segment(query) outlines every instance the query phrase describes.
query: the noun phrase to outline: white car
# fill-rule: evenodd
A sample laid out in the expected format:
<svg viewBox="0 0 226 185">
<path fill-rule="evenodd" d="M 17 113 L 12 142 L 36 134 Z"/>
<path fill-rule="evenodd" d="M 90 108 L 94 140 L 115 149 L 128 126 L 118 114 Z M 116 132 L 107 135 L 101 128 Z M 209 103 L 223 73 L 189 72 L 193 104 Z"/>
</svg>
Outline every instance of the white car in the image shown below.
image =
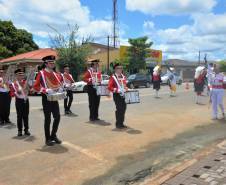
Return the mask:
<svg viewBox="0 0 226 185">
<path fill-rule="evenodd" d="M 78 81 L 80 82 L 75 82 L 75 89 L 74 87 L 73 92 L 86 92 L 87 88 L 86 90 L 87 86 L 87 83 L 83 81 Z M 107 85 L 109 81 L 109 76 L 107 75 L 102 75 L 103 80 L 102 83 L 102 84 Z"/>
<path fill-rule="evenodd" d="M 78 81 L 80 82 L 75 82 L 75 89 L 74 87 L 73 92 L 85 92 L 86 90 L 87 83 L 83 81 Z"/>
</svg>

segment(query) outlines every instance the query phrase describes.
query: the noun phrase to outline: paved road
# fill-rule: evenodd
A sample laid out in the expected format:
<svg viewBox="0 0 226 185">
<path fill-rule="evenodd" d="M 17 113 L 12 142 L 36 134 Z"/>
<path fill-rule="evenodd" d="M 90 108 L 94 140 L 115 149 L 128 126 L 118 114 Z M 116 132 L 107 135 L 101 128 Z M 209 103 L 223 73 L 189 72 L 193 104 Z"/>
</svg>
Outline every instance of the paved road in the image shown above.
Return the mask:
<svg viewBox="0 0 226 185">
<path fill-rule="evenodd" d="M 62 114 L 59 132 L 59 137 L 64 140 L 63 144 L 59 146 L 49 147 L 44 146 L 43 119 L 40 97 L 31 97 L 30 102 L 31 106 L 30 121 L 32 136 L 19 138 L 15 136 L 17 131 L 15 125 L 10 125 L 0 128 L 0 185 L 117 185 L 138 184 L 154 173 L 173 163 L 177 162 L 189 157 L 201 148 L 225 137 L 226 124 L 221 124 L 224 122 L 212 122 L 210 119 L 210 109 L 208 109 L 208 97 L 203 97 L 203 105 L 198 105 L 194 104 L 194 94 L 191 90 L 185 90 L 184 85 L 178 88 L 178 97 L 170 98 L 168 92 L 168 87 L 163 87 L 161 91 L 161 99 L 156 99 L 153 97 L 154 93 L 152 89 L 140 89 L 141 103 L 134 105 L 128 105 L 126 116 L 126 124 L 131 128 L 125 131 L 118 131 L 114 129 L 114 124 L 115 120 L 114 115 L 115 107 L 111 99 L 107 98 L 102 98 L 100 109 L 100 117 L 104 120 L 98 124 L 90 124 L 88 121 L 88 107 L 86 94 L 75 94 L 75 101 L 71 110 L 79 116 L 73 117 L 66 117 Z M 12 111 L 11 118 L 14 123 L 16 120 L 15 108 L 12 105 Z"/>
</svg>

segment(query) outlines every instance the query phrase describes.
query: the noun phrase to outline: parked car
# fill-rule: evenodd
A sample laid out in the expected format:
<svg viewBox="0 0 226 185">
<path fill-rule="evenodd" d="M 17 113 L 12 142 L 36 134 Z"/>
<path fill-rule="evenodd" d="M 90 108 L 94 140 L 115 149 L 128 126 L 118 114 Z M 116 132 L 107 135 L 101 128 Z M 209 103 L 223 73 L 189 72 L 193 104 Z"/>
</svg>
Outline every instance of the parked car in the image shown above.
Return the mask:
<svg viewBox="0 0 226 185">
<path fill-rule="evenodd" d="M 86 92 L 87 90 L 87 83 L 83 81 L 78 81 L 80 82 L 75 82 L 75 90 L 74 88 L 73 92 Z M 109 81 L 109 78 L 111 78 L 107 75 L 102 75 L 102 80 L 103 78 L 102 84 L 107 85 Z"/>
<path fill-rule="evenodd" d="M 143 74 L 134 74 L 130 75 L 127 79 L 127 86 L 131 89 L 137 88 L 143 86 L 147 88 L 150 88 L 151 84 L 151 74 L 150 76 Z"/>
<path fill-rule="evenodd" d="M 161 76 L 162 84 L 169 84 L 169 75 L 168 74 L 164 74 Z M 183 80 L 182 79 L 178 74 L 174 73 L 174 74 L 176 78 L 176 83 L 180 85 L 181 83 L 182 85 Z"/>
</svg>

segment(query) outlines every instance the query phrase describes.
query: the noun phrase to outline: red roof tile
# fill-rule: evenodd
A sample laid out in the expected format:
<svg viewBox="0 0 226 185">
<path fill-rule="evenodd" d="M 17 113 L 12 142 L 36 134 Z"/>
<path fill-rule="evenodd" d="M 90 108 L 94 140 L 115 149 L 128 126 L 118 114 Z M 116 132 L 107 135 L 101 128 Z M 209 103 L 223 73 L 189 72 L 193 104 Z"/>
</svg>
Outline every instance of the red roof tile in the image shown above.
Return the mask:
<svg viewBox="0 0 226 185">
<path fill-rule="evenodd" d="M 22 54 L 17 55 L 12 57 L 0 60 L 0 63 L 9 62 L 17 61 L 18 60 L 27 59 L 40 60 L 44 57 L 50 55 L 58 56 L 57 55 L 56 50 L 55 50 L 51 48 L 47 48 L 43 49 L 40 49 L 33 51 Z"/>
</svg>

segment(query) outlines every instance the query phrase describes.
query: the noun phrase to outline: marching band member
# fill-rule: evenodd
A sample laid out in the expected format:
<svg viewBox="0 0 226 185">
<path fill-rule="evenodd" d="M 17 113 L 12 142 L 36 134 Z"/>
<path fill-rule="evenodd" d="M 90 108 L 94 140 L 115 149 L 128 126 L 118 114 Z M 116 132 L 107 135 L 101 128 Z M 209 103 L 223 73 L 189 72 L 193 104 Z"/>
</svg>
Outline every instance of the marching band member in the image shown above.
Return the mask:
<svg viewBox="0 0 226 185">
<path fill-rule="evenodd" d="M 204 90 L 205 81 L 206 75 L 206 71 L 204 66 L 200 66 L 196 68 L 194 79 L 194 88 L 197 95 L 196 98 L 196 104 L 200 104 L 200 98 Z"/>
<path fill-rule="evenodd" d="M 8 86 L 9 86 L 9 82 L 6 82 L 5 78 L 4 80 L 5 73 L 4 75 L 4 71 L 1 67 L 0 72 L 0 124 L 12 123 L 11 122 L 9 118 L 10 112 L 11 97 L 10 94 L 10 90 Z"/>
<path fill-rule="evenodd" d="M 57 133 L 60 121 L 60 112 L 59 105 L 58 101 L 50 101 L 47 99 L 47 95 L 52 94 L 56 92 L 63 92 L 62 83 L 59 75 L 58 75 L 54 72 L 55 62 L 55 56 L 49 56 L 45 57 L 42 59 L 46 64 L 46 68 L 40 71 L 37 76 L 36 81 L 34 85 L 34 90 L 42 93 L 42 101 L 44 116 L 45 117 L 44 124 L 45 133 L 46 145 L 49 146 L 53 146 L 55 142 L 56 144 L 60 144 L 63 142 L 57 137 Z M 53 121 L 53 125 L 51 133 L 50 134 L 51 115 L 52 114 L 54 119 Z"/>
<path fill-rule="evenodd" d="M 24 135 L 30 136 L 31 135 L 29 131 L 29 106 L 28 91 L 30 90 L 26 90 L 31 88 L 32 87 L 27 84 L 28 83 L 25 79 L 24 71 L 21 70 L 23 69 L 19 69 L 15 70 L 16 79 L 11 85 L 11 96 L 14 97 L 15 95 L 15 103 L 17 115 L 17 120 L 18 136 L 22 136 L 22 131 L 24 126 Z"/>
<path fill-rule="evenodd" d="M 174 74 L 175 69 L 171 67 L 171 69 L 170 67 L 167 71 L 168 77 L 169 75 L 169 80 L 170 94 L 171 97 L 174 97 L 176 92 L 176 78 Z"/>
<path fill-rule="evenodd" d="M 153 75 L 152 79 L 153 83 L 153 88 L 156 92 L 156 96 L 154 97 L 159 98 L 159 94 L 158 94 L 160 89 L 161 81 L 162 83 L 161 78 L 161 77 L 160 73 L 161 75 L 161 70 L 160 66 L 156 66 L 153 70 Z"/>
<path fill-rule="evenodd" d="M 210 84 L 212 88 L 210 98 L 211 98 L 212 106 L 212 110 L 213 110 L 212 114 L 212 118 L 213 120 L 218 119 L 218 106 L 221 110 L 223 118 L 225 118 L 224 105 L 223 101 L 224 93 L 224 89 L 223 85 L 224 81 L 224 77 L 223 73 L 220 72 L 219 66 L 215 66 L 213 70 L 214 74 L 212 75 L 210 75 Z"/>
<path fill-rule="evenodd" d="M 64 99 L 64 103 L 65 115 L 70 114 L 72 114 L 72 111 L 70 110 L 72 102 L 73 102 L 73 93 L 72 89 L 71 89 L 74 82 L 75 82 L 71 74 L 70 75 L 70 70 L 68 65 L 64 65 L 64 73 L 62 75 L 63 80 L 64 84 L 64 86 L 67 90 L 66 89 L 67 93 L 67 98 Z"/>
<path fill-rule="evenodd" d="M 91 66 L 85 73 L 84 76 L 84 80 L 87 84 L 87 89 L 89 100 L 89 106 L 90 114 L 89 118 L 91 122 L 98 121 L 100 120 L 99 117 L 98 111 L 100 102 L 100 96 L 98 96 L 96 90 L 95 86 L 100 84 L 102 80 L 102 76 L 100 71 L 98 69 L 99 64 L 99 60 L 94 60 L 96 61 L 92 61 Z"/>
<path fill-rule="evenodd" d="M 113 97 L 116 107 L 115 115 L 116 117 L 116 128 L 121 129 L 127 128 L 128 127 L 124 125 L 125 114 L 127 105 L 125 101 L 125 92 L 128 90 L 126 82 L 126 77 L 122 74 L 123 68 L 119 63 L 118 63 L 114 65 L 115 74 L 113 74 L 109 80 L 108 89 L 113 93 Z"/>
</svg>

